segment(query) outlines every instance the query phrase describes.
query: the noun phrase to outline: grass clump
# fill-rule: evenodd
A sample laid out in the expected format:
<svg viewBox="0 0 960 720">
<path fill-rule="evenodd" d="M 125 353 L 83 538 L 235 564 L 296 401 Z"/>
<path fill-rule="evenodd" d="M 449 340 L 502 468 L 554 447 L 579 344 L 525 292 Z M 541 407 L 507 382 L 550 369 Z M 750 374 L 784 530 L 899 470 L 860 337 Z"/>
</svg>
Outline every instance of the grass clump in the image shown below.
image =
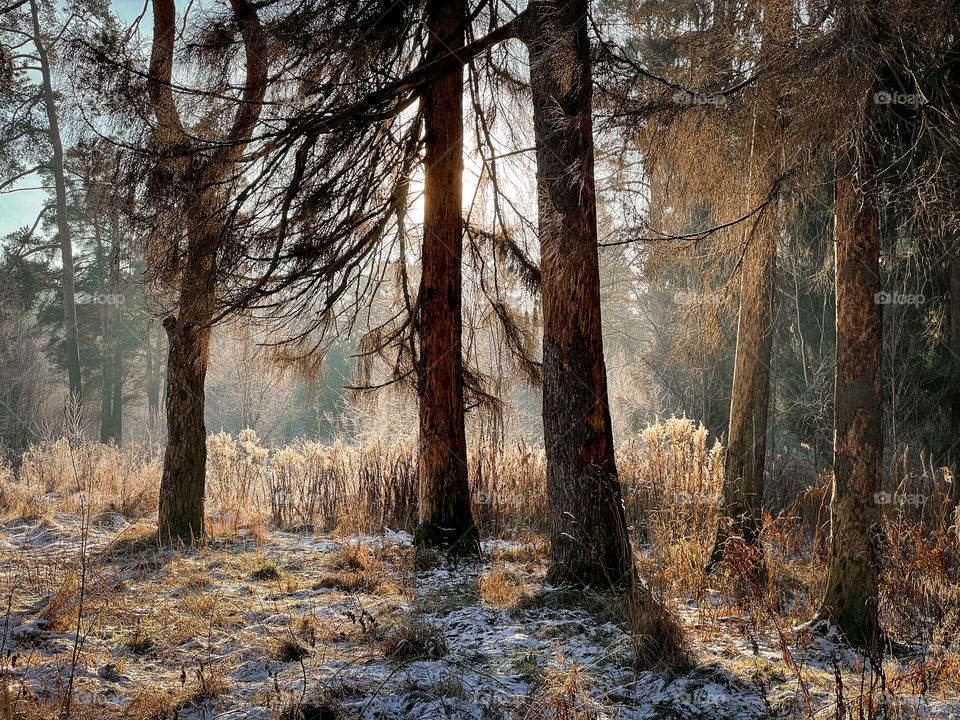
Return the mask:
<svg viewBox="0 0 960 720">
<path fill-rule="evenodd" d="M 156 647 L 157 641 L 151 633 L 145 630 L 138 624 L 137 628 L 127 636 L 123 643 L 124 647 L 137 654 L 143 654 Z"/>
<path fill-rule="evenodd" d="M 331 555 L 328 561 L 328 565 L 335 570 L 361 572 L 374 569 L 378 563 L 364 546 L 359 544 L 347 544 L 343 546 L 341 550 Z"/>
<path fill-rule="evenodd" d="M 522 576 L 515 572 L 505 569 L 494 569 L 482 575 L 477 580 L 477 592 L 481 599 L 486 603 L 494 607 L 502 609 L 518 609 L 532 605 L 534 597 L 527 587 Z"/>
<path fill-rule="evenodd" d="M 282 572 L 275 562 L 271 561 L 266 561 L 261 563 L 250 572 L 249 578 L 258 581 L 279 581 L 282 577 Z"/>
<path fill-rule="evenodd" d="M 275 660 L 285 663 L 299 662 L 310 655 L 309 649 L 292 637 L 287 637 L 280 640 L 273 649 L 271 655 Z"/>
<path fill-rule="evenodd" d="M 378 588 L 377 578 L 367 573 L 335 572 L 322 574 L 313 585 L 313 589 L 330 589 L 347 592 L 361 592 L 372 593 Z"/>
<path fill-rule="evenodd" d="M 667 606 L 646 589 L 641 587 L 636 589 L 621 599 L 623 609 L 631 635 L 631 643 L 633 651 L 633 664 L 639 670 L 646 670 L 654 668 L 680 668 L 689 664 L 689 652 L 683 628 L 680 622 Z"/>
<path fill-rule="evenodd" d="M 419 618 L 405 618 L 388 631 L 383 647 L 383 655 L 388 658 L 399 661 L 406 661 L 422 659 L 438 659 L 444 657 L 448 651 L 447 645 L 442 633 L 438 628 Z"/>
</svg>

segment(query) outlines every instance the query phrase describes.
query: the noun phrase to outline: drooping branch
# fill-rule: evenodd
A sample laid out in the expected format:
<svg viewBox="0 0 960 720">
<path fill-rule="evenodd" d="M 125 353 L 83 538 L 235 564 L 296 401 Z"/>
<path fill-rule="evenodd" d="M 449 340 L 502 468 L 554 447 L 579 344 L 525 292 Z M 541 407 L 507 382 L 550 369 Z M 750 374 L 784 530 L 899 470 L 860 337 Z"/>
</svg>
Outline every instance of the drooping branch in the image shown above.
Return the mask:
<svg viewBox="0 0 960 720">
<path fill-rule="evenodd" d="M 457 67 L 461 67 L 490 48 L 510 38 L 522 37 L 525 32 L 526 12 L 522 12 L 496 30 L 456 51 L 426 62 L 403 77 L 369 94 L 359 101 L 347 107 L 317 114 L 309 113 L 300 129 L 301 133 L 308 135 L 329 132 L 346 123 L 356 119 L 371 120 L 371 112 L 409 93 L 417 95 L 434 80 L 447 74 Z M 399 104 L 390 109 L 376 114 L 376 119 L 382 120 L 395 115 L 399 110 Z"/>
</svg>

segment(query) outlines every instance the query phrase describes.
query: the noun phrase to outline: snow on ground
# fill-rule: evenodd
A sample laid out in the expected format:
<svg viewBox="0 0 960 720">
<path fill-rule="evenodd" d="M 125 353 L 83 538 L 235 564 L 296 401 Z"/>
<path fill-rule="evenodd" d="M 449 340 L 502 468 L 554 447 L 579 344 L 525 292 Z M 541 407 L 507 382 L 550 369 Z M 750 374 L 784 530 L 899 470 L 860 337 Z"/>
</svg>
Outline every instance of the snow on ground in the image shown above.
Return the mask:
<svg viewBox="0 0 960 720">
<path fill-rule="evenodd" d="M 197 550 L 161 551 L 149 541 L 149 528 L 131 526 L 118 516 L 99 517 L 87 534 L 84 572 L 81 529 L 76 519 L 60 515 L 53 521 L 15 521 L 0 527 L 0 600 L 6 608 L 0 666 L 7 691 L 25 718 L 59 717 L 73 675 L 72 710 L 77 717 L 238 720 L 297 717 L 289 708 L 301 705 L 304 718 L 633 718 L 835 718 L 838 668 L 848 709 L 870 678 L 857 654 L 834 640 L 749 623 L 750 619 L 674 601 L 687 632 L 695 662 L 686 669 L 640 671 L 634 668 L 631 638 L 614 614 L 567 607 L 544 583 L 543 543 L 485 542 L 485 561 L 460 563 L 415 554 L 407 533 L 390 532 L 374 537 L 316 536 L 260 531 L 220 538 Z M 873 696 L 886 704 L 883 717 L 960 718 L 960 699 L 938 689 L 919 696 L 889 689 Z M 903 674 L 905 668 L 888 659 L 887 675 Z M 82 612 L 77 602 L 84 583 Z"/>
</svg>

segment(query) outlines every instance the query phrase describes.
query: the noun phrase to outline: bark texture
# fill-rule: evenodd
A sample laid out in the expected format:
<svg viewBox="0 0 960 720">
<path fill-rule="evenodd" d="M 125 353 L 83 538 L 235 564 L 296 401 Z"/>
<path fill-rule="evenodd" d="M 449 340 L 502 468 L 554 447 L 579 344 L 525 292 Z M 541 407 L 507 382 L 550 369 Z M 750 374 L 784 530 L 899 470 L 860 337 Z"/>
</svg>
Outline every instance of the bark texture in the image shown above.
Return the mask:
<svg viewBox="0 0 960 720">
<path fill-rule="evenodd" d="M 161 541 L 192 540 L 203 536 L 206 443 L 204 419 L 204 384 L 209 355 L 209 343 L 216 300 L 216 263 L 218 248 L 229 241 L 229 229 L 223 225 L 239 163 L 258 120 L 266 88 L 267 70 L 261 26 L 254 5 L 248 0 L 231 0 L 230 4 L 243 41 L 246 73 L 242 101 L 237 105 L 232 124 L 220 143 L 202 147 L 183 126 L 171 86 L 176 28 L 176 8 L 173 0 L 153 0 L 154 24 L 148 90 L 151 107 L 157 122 L 154 138 L 168 185 L 177 191 L 176 205 L 182 214 L 181 239 L 182 257 L 176 258 L 177 312 L 164 320 L 169 345 L 166 392 L 167 425 L 168 435 L 160 490 L 158 528 Z"/>
<path fill-rule="evenodd" d="M 613 448 L 601 325 L 592 118 L 592 86 L 586 0 L 534 0 L 528 7 L 528 35 L 535 130 L 544 332 L 543 345 L 543 419 L 547 466 L 547 492 L 550 515 L 551 560 L 550 581 L 616 589 L 632 586 L 635 573 Z"/>
<path fill-rule="evenodd" d="M 772 330 L 773 280 L 776 241 L 768 227 L 773 225 L 772 218 L 763 218 L 764 230 L 753 239 L 743 258 L 735 360 L 725 464 L 723 496 L 723 517 L 718 528 L 713 560 L 720 560 L 728 540 L 737 539 L 752 547 L 759 546 L 762 527 L 762 503 L 770 382 L 770 364 L 773 334 Z"/>
<path fill-rule="evenodd" d="M 880 636 L 877 605 L 880 560 L 879 551 L 882 540 L 880 493 L 880 476 L 883 451 L 881 373 L 882 328 L 881 307 L 876 297 L 880 290 L 879 262 L 880 248 L 877 214 L 870 199 L 853 183 L 854 172 L 860 180 L 868 176 L 868 167 L 863 160 L 840 162 L 835 187 L 836 300 L 837 356 L 835 380 L 835 425 L 830 560 L 826 589 L 818 615 L 836 625 L 852 642 L 874 643 Z"/>
<path fill-rule="evenodd" d="M 204 529 L 204 507 L 206 444 L 206 432 L 204 418 L 204 385 L 209 351 L 210 327 L 198 318 L 185 320 L 170 316 L 164 322 L 169 342 L 166 404 L 168 439 L 165 451 L 159 501 L 159 525 L 162 539 L 194 539 L 202 537 Z"/>
<path fill-rule="evenodd" d="M 458 67 L 432 83 L 423 98 L 426 141 L 424 225 L 420 323 L 420 353 L 418 379 L 420 421 L 419 432 L 419 524 L 415 536 L 418 544 L 464 553 L 477 553 L 479 537 L 471 512 L 465 431 L 462 349 L 461 268 L 462 253 L 463 91 L 462 71 Z M 427 20 L 429 36 L 429 61 L 463 48 L 467 4 L 465 0 L 427 0 Z"/>
</svg>

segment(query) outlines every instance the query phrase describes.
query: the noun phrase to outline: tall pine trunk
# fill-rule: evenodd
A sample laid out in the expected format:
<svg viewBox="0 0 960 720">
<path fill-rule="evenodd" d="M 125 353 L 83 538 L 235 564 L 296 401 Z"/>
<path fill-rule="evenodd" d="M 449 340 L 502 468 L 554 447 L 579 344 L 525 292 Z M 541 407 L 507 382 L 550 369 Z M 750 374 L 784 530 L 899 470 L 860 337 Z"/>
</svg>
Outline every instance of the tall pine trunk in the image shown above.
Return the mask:
<svg viewBox="0 0 960 720">
<path fill-rule="evenodd" d="M 101 395 L 101 413 L 100 442 L 109 444 L 113 433 L 113 371 L 114 353 L 105 347 L 102 364 L 103 385 Z M 104 340 L 108 339 L 109 321 L 106 317 L 102 317 L 101 323 Z M 102 316 L 107 315 L 108 311 L 103 308 Z"/>
<path fill-rule="evenodd" d="M 122 444 L 122 382 L 123 372 L 122 353 L 119 346 L 115 352 L 112 370 L 113 370 L 112 395 L 112 415 L 111 438 L 118 447 Z"/>
<path fill-rule="evenodd" d="M 826 589 L 817 617 L 834 623 L 852 642 L 875 643 L 880 634 L 877 610 L 879 571 L 878 541 L 882 538 L 881 515 L 877 494 L 881 488 L 880 476 L 883 451 L 881 364 L 882 340 L 881 308 L 876 297 L 880 290 L 878 215 L 870 199 L 854 181 L 869 178 L 869 163 L 861 157 L 840 162 L 835 186 L 836 302 L 835 424 L 830 557 Z"/>
<path fill-rule="evenodd" d="M 176 314 L 164 319 L 169 345 L 167 369 L 166 400 L 168 434 L 160 490 L 158 526 L 160 541 L 199 538 L 203 535 L 206 446 L 204 386 L 217 290 L 216 264 L 218 248 L 230 241 L 229 228 L 222 224 L 231 200 L 232 187 L 242 173 L 238 167 L 258 121 L 267 84 L 267 50 L 256 8 L 250 0 L 231 0 L 230 4 L 243 41 L 246 76 L 242 99 L 237 105 L 230 131 L 212 145 L 199 144 L 184 126 L 173 94 L 172 71 L 175 59 L 176 7 L 174 0 L 153 0 L 154 29 L 150 61 L 149 98 L 157 123 L 153 138 L 160 150 L 158 163 L 175 178 L 184 226 L 176 238 L 175 251 L 182 242 L 187 248 L 182 258 L 176 258 L 178 293 Z M 189 150 L 191 163 L 171 162 L 172 158 L 181 158 Z"/>
<path fill-rule="evenodd" d="M 55 206 L 61 255 L 62 296 L 65 332 L 64 348 L 71 396 L 78 404 L 81 398 L 81 372 L 75 291 L 75 274 L 71 231 L 69 226 L 64 161 L 64 154 L 52 81 L 52 74 L 48 52 L 40 23 L 38 0 L 30 0 L 30 5 L 35 45 L 41 73 L 43 99 L 48 121 L 48 134 L 52 151 L 52 169 L 55 187 Z"/>
<path fill-rule="evenodd" d="M 760 212 L 755 223 L 745 233 L 746 246 L 741 264 L 741 288 L 723 489 L 723 510 L 710 563 L 721 560 L 728 540 L 738 538 L 750 548 L 759 549 L 762 526 L 762 504 L 772 356 L 774 281 L 777 239 L 777 197 Z M 758 80 L 749 157 L 749 211 L 767 201 L 780 172 L 782 134 L 779 115 L 780 95 L 777 78 L 769 75 Z M 792 11 L 787 7 L 765 10 L 761 25 L 761 65 L 773 66 L 777 54 L 788 40 L 792 24 Z M 762 553 L 757 560 L 762 569 Z"/>
<path fill-rule="evenodd" d="M 108 300 L 101 306 L 101 329 L 103 341 L 103 382 L 101 402 L 101 443 L 113 442 L 119 447 L 122 439 L 121 417 L 122 399 L 122 366 L 120 329 L 122 325 L 120 317 L 123 305 L 120 299 L 120 243 L 119 216 L 115 214 L 112 222 L 110 250 L 107 261 L 107 285 L 101 284 L 102 294 L 106 295 Z"/>
<path fill-rule="evenodd" d="M 205 404 L 205 380 L 208 364 L 214 299 L 211 275 L 216 238 L 203 230 L 202 219 L 196 218 L 188 227 L 189 244 L 188 263 L 181 280 L 179 312 L 166 318 L 164 324 L 168 339 L 166 398 L 167 440 L 160 491 L 158 529 L 162 540 L 182 538 L 190 540 L 202 537 L 204 528 L 204 506 L 206 451 Z"/>
<path fill-rule="evenodd" d="M 530 25 L 528 39 L 535 129 L 544 333 L 543 344 L 543 419 L 547 466 L 547 498 L 550 516 L 551 560 L 550 581 L 623 590 L 632 586 L 635 573 L 615 461 L 602 340 L 592 120 L 592 86 L 586 0 L 533 0 L 528 7 Z"/>
<path fill-rule="evenodd" d="M 762 525 L 762 501 L 770 384 L 770 368 L 773 334 L 772 315 L 776 240 L 772 233 L 774 218 L 762 218 L 742 259 L 740 302 L 728 435 L 724 469 L 723 510 L 712 558 L 714 562 L 721 559 L 727 542 L 736 538 L 750 547 L 759 547 Z"/>
<path fill-rule="evenodd" d="M 162 355 L 163 333 L 156 331 L 152 323 L 147 332 L 147 336 L 145 341 L 147 412 L 148 427 L 153 431 L 158 424 L 163 371 Z"/>
<path fill-rule="evenodd" d="M 158 525 L 161 539 L 166 540 L 180 538 L 191 540 L 202 536 L 204 529 L 204 507 L 206 444 L 206 432 L 204 418 L 204 385 L 208 359 L 210 327 L 194 321 L 184 321 L 170 315 L 165 321 L 169 344 L 166 403 L 168 435 L 160 491 Z"/>
<path fill-rule="evenodd" d="M 463 91 L 462 71 L 458 68 L 435 81 L 426 92 L 423 101 L 426 141 L 424 234 L 423 238 L 420 331 L 421 348 L 418 377 L 420 419 L 419 436 L 419 525 L 415 535 L 418 544 L 466 553 L 477 552 L 478 534 L 472 517 L 467 472 L 462 346 L 461 273 L 463 223 L 462 218 L 463 124 L 462 115 Z M 431 60 L 463 47 L 467 0 L 427 0 L 427 22 L 430 41 L 428 51 Z"/>
</svg>

